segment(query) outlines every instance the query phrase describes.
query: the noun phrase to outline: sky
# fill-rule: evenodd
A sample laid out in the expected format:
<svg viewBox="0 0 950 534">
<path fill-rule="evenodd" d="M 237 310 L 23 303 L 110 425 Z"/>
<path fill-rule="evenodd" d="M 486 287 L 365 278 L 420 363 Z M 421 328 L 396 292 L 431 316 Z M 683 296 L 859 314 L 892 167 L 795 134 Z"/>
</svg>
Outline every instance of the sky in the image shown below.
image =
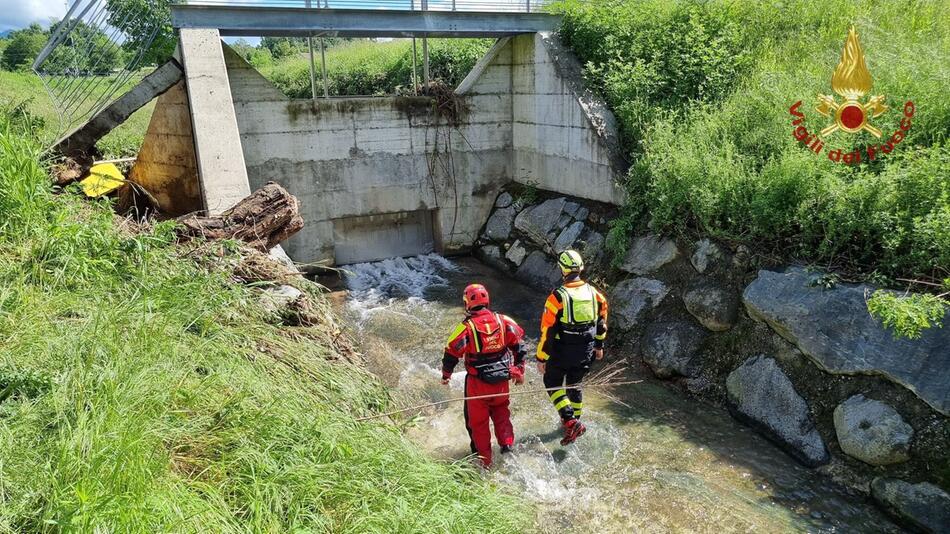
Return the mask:
<svg viewBox="0 0 950 534">
<path fill-rule="evenodd" d="M 17 29 L 27 26 L 33 22 L 38 22 L 47 27 L 51 18 L 60 19 L 65 13 L 67 8 L 65 0 L 0 0 L 0 32 L 11 29 Z"/>
</svg>

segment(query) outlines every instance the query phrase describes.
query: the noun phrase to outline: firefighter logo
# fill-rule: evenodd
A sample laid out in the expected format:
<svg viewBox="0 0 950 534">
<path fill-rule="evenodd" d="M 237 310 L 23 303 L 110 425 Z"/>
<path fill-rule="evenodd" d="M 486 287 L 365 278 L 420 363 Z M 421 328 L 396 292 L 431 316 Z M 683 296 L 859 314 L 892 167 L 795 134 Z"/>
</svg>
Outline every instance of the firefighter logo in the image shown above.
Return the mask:
<svg viewBox="0 0 950 534">
<path fill-rule="evenodd" d="M 833 95 L 818 95 L 816 109 L 820 114 L 833 119 L 834 123 L 820 131 L 820 137 L 825 138 L 839 130 L 849 133 L 856 133 L 863 130 L 880 139 L 882 131 L 869 123 L 869 119 L 877 118 L 889 108 L 884 103 L 884 95 L 871 96 L 865 103 L 860 101 L 871 90 L 872 80 L 855 30 L 853 26 L 849 30 L 840 61 L 835 70 L 832 79 L 832 90 L 844 100 L 839 103 Z"/>
</svg>

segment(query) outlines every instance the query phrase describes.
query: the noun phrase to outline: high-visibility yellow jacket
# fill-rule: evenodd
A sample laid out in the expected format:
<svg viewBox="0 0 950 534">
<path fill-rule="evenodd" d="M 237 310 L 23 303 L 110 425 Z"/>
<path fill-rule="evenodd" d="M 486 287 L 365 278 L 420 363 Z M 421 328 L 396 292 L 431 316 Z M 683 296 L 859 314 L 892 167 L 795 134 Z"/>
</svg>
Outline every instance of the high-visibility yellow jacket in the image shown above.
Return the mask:
<svg viewBox="0 0 950 534">
<path fill-rule="evenodd" d="M 541 321 L 541 335 L 537 350 L 537 361 L 547 361 L 553 357 L 557 360 L 577 360 L 590 357 L 593 348 L 602 348 L 607 331 L 608 304 L 603 294 L 591 285 L 580 279 L 575 279 L 567 282 L 552 292 L 547 298 Z"/>
</svg>

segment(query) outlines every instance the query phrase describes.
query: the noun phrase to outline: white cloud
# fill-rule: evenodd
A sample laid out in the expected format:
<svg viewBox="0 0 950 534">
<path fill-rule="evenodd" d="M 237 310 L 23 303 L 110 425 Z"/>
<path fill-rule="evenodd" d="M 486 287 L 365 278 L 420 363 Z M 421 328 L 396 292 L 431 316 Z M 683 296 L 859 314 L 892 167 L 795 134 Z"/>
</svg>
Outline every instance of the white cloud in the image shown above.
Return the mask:
<svg viewBox="0 0 950 534">
<path fill-rule="evenodd" d="M 47 26 L 51 19 L 61 19 L 67 9 L 66 1 L 62 0 L 0 0 L 0 31 L 22 28 L 34 22 Z"/>
</svg>

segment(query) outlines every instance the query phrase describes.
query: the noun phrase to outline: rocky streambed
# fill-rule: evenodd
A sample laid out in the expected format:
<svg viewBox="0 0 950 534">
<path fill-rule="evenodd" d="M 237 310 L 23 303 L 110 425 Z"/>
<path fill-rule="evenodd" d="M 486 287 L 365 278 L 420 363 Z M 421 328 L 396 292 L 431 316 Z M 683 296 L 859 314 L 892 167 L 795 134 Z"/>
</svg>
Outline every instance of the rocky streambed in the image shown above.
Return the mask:
<svg viewBox="0 0 950 534">
<path fill-rule="evenodd" d="M 743 246 L 733 247 L 707 239 L 687 243 L 649 231 L 634 237 L 619 267 L 609 267 L 604 247 L 607 221 L 615 215 L 612 206 L 517 187 L 500 195 L 475 247 L 476 257 L 527 284 L 547 291 L 560 279 L 553 256 L 568 246 L 580 250 L 591 265 L 590 274 L 609 291 L 614 348 L 636 356 L 656 377 L 674 382 L 688 394 L 722 404 L 735 417 L 781 447 L 797 461 L 869 495 L 906 525 L 933 532 L 950 530 L 950 376 L 950 328 L 927 330 L 919 340 L 897 339 L 866 311 L 865 296 L 873 287 L 837 283 L 833 276 L 796 266 L 769 264 Z"/>
</svg>

